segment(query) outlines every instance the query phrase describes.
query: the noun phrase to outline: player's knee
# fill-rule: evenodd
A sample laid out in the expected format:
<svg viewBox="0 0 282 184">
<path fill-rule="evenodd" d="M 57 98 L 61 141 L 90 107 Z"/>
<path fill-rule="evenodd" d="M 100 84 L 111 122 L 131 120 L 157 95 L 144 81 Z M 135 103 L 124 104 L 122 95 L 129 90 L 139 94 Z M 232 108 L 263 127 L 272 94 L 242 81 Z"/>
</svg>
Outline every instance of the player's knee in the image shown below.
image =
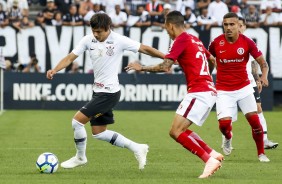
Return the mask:
<svg viewBox="0 0 282 184">
<path fill-rule="evenodd" d="M 180 133 L 177 133 L 177 131 L 173 129 L 172 128 L 169 132 L 170 137 L 176 140 L 178 137 Z"/>
<path fill-rule="evenodd" d="M 229 120 L 219 120 L 219 126 L 220 130 L 227 130 L 231 128 L 232 119 L 231 121 L 231 119 Z"/>
<path fill-rule="evenodd" d="M 74 119 L 72 119 L 72 127 L 74 130 L 84 127 L 84 124 L 81 123 Z"/>
<path fill-rule="evenodd" d="M 261 129 L 261 126 L 259 118 L 257 114 L 258 113 L 253 113 L 255 114 L 248 114 L 248 116 L 246 116 L 247 119 L 250 125 L 254 131 L 256 130 L 260 131 L 258 130 Z"/>
</svg>

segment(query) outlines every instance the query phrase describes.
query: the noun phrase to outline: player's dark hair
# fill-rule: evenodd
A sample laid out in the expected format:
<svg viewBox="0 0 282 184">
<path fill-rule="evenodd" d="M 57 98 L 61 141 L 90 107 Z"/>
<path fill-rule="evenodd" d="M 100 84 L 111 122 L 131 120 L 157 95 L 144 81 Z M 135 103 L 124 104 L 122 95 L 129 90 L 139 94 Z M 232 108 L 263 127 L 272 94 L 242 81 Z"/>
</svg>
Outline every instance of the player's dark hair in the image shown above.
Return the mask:
<svg viewBox="0 0 282 184">
<path fill-rule="evenodd" d="M 110 29 L 112 22 L 110 17 L 105 13 L 97 13 L 91 17 L 90 21 L 90 25 L 92 29 L 99 29 L 101 28 L 105 30 L 106 31 L 108 31 Z"/>
<path fill-rule="evenodd" d="M 245 26 L 246 24 L 246 19 L 242 17 L 238 17 L 240 18 L 238 19 L 242 21 Z"/>
<path fill-rule="evenodd" d="M 225 14 L 223 18 L 223 19 L 230 18 L 235 18 L 239 19 L 238 15 L 236 13 L 230 12 L 226 14 Z"/>
<path fill-rule="evenodd" d="M 173 11 L 169 13 L 168 12 L 166 19 L 166 23 L 170 23 L 176 25 L 178 27 L 183 27 L 184 25 L 184 16 L 178 11 Z"/>
</svg>

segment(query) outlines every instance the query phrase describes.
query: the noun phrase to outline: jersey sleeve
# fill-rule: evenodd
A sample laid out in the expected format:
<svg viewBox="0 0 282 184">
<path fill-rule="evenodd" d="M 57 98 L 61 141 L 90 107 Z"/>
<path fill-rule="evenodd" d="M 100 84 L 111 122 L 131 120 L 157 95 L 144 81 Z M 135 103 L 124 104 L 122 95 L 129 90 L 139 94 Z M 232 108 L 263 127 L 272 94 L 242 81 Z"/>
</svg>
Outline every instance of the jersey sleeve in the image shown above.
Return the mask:
<svg viewBox="0 0 282 184">
<path fill-rule="evenodd" d="M 175 41 L 171 47 L 171 48 L 168 53 L 168 54 L 165 55 L 165 58 L 168 59 L 172 59 L 173 61 L 177 61 L 179 56 L 180 56 L 183 51 L 185 48 L 186 43 L 184 43 L 185 41 L 178 40 L 176 41 Z"/>
<path fill-rule="evenodd" d="M 78 44 L 72 51 L 72 53 L 73 53 L 78 56 L 82 54 L 82 53 L 88 49 L 88 45 L 87 47 L 89 41 L 89 37 L 87 36 L 83 37 L 82 39 Z"/>
<path fill-rule="evenodd" d="M 256 45 L 254 41 L 246 37 L 250 53 L 252 57 L 256 59 L 257 58 L 262 55 L 262 53 Z"/>
<path fill-rule="evenodd" d="M 141 43 L 131 39 L 125 36 L 122 36 L 120 40 L 120 42 L 122 45 L 123 50 L 131 51 L 135 53 L 138 52 L 139 48 L 140 50 Z"/>
</svg>

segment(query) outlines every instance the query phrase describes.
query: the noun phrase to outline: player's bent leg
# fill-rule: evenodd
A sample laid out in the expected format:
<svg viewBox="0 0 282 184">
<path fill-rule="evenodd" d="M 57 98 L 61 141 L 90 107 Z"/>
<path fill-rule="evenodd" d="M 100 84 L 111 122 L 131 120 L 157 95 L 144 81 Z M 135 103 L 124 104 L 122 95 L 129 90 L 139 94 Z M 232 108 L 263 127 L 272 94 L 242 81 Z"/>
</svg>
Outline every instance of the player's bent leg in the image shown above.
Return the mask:
<svg viewBox="0 0 282 184">
<path fill-rule="evenodd" d="M 206 163 L 205 168 L 203 174 L 198 178 L 206 178 L 210 176 L 215 173 L 215 171 L 219 169 L 221 166 L 221 162 L 209 155 L 201 146 L 203 143 L 205 144 L 201 138 L 196 134 L 195 135 L 193 131 L 187 129 L 192 123 L 192 122 L 185 118 L 177 114 L 176 115 L 174 119 L 172 127 L 170 131 L 170 136 L 175 139 L 176 137 L 176 141 L 180 144 L 186 149 L 191 152 L 191 153 L 196 155 Z M 201 143 L 198 143 L 199 139 Z"/>
<path fill-rule="evenodd" d="M 111 143 L 112 145 L 117 146 L 122 148 L 126 148 L 130 150 L 134 153 L 134 155 L 137 160 L 139 165 L 138 166 L 141 171 L 145 167 L 147 159 L 147 154 L 149 150 L 149 146 L 146 144 L 139 144 L 125 137 L 119 133 L 111 130 L 106 130 L 101 132 L 97 131 L 97 129 L 102 130 L 104 130 L 99 127 L 101 126 L 92 126 L 92 128 L 93 138 Z"/>
<path fill-rule="evenodd" d="M 87 163 L 86 152 L 87 134 L 84 125 L 88 121 L 88 117 L 84 116 L 81 112 L 77 112 L 77 113 L 72 121 L 72 127 L 74 131 L 74 139 L 76 150 L 76 155 L 70 159 L 61 163 L 61 167 L 68 169 L 83 165 Z M 81 123 L 76 119 L 80 119 L 79 120 L 84 123 Z"/>
<path fill-rule="evenodd" d="M 174 119 L 173 122 L 172 127 L 170 131 L 170 136 L 174 139 L 185 148 L 193 154 L 197 155 L 200 158 L 205 162 L 210 158 L 210 156 L 197 142 L 194 138 L 189 135 L 193 132 L 191 131 L 186 131 L 188 127 L 193 123 L 189 121 L 189 120 L 177 114 L 176 114 Z"/>
</svg>

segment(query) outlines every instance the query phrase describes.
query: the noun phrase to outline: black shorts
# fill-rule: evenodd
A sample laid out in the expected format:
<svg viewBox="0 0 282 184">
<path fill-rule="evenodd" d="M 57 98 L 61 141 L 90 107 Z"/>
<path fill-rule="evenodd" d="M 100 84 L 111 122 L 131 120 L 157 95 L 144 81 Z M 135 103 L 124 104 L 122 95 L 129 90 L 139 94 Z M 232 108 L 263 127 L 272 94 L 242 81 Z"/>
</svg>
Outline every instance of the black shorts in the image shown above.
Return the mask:
<svg viewBox="0 0 282 184">
<path fill-rule="evenodd" d="M 113 107 L 119 102 L 120 96 L 121 94 L 119 90 L 118 92 L 114 93 L 96 93 L 94 92 L 92 96 L 92 100 L 83 106 L 80 110 L 83 114 L 92 119 L 90 119 L 91 126 L 103 125 L 112 124 L 114 123 Z"/>
<path fill-rule="evenodd" d="M 257 103 L 261 103 L 261 99 L 260 94 L 258 90 L 258 89 L 257 85 L 256 87 L 253 87 L 254 91 L 254 95 L 256 102 Z"/>
</svg>

